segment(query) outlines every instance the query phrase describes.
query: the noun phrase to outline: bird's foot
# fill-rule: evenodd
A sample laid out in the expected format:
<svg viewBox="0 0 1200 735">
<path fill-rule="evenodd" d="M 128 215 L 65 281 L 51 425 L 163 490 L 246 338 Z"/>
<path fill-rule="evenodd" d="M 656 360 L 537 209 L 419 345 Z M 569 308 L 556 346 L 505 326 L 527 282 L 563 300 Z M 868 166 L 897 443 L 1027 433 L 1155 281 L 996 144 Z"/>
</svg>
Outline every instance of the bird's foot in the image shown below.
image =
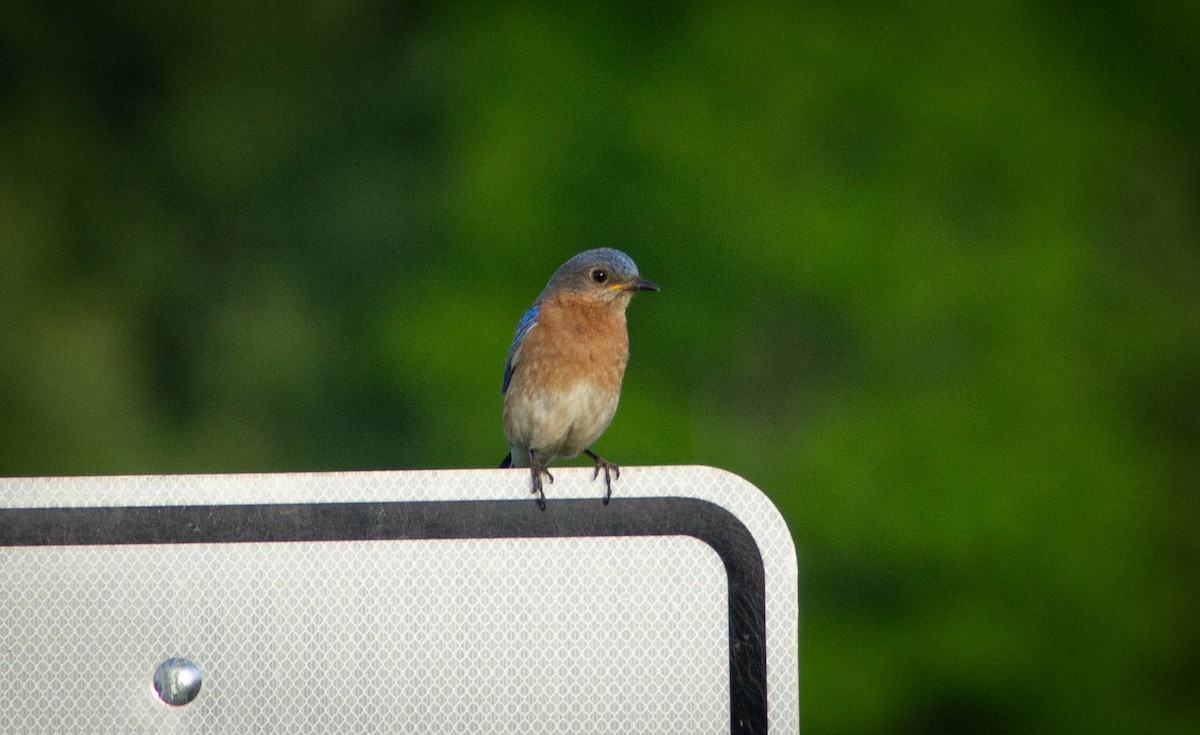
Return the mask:
<svg viewBox="0 0 1200 735">
<path fill-rule="evenodd" d="M 552 475 L 544 464 L 531 463 L 532 486 L 531 493 L 537 495 L 536 504 L 540 510 L 545 511 L 546 507 L 546 501 L 542 479 L 543 474 L 551 484 L 555 481 Z"/>
<path fill-rule="evenodd" d="M 602 470 L 604 473 L 606 490 L 606 494 L 603 502 L 606 506 L 611 499 L 612 493 L 611 483 L 613 479 L 619 479 L 620 475 L 620 470 L 619 466 L 603 458 L 589 450 L 585 450 L 586 454 L 595 461 L 596 465 L 594 471 L 593 480 L 597 479 Z"/>
</svg>

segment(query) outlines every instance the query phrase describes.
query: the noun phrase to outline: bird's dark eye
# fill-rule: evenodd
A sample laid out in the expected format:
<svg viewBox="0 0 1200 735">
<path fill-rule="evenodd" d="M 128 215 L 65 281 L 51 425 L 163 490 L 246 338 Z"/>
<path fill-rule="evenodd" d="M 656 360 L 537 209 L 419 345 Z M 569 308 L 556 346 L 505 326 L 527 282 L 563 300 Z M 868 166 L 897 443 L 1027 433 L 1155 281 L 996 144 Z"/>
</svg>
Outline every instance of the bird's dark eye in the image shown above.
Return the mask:
<svg viewBox="0 0 1200 735">
<path fill-rule="evenodd" d="M 608 279 L 608 274 L 606 270 L 602 269 L 596 269 L 591 272 L 591 276 L 594 281 L 598 283 L 605 283 Z"/>
</svg>

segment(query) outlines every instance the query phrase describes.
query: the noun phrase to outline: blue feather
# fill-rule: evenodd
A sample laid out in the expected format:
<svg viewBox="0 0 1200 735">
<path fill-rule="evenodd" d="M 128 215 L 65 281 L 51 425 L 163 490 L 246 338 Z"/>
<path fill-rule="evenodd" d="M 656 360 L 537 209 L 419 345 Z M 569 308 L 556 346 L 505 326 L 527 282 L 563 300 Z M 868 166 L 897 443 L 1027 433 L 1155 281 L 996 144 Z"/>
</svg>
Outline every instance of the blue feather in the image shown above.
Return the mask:
<svg viewBox="0 0 1200 735">
<path fill-rule="evenodd" d="M 513 367 L 513 358 L 528 332 L 536 323 L 539 311 L 539 304 L 535 303 L 524 314 L 518 324 L 506 361 L 501 394 L 505 394 L 511 379 Z"/>
</svg>

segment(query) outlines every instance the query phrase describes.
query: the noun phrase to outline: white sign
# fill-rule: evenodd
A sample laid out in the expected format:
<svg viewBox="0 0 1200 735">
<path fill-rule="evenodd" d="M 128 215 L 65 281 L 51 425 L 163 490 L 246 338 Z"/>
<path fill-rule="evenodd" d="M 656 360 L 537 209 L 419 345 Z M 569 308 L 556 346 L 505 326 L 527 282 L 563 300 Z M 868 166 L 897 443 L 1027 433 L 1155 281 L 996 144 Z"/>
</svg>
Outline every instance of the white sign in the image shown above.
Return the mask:
<svg viewBox="0 0 1200 735">
<path fill-rule="evenodd" d="M 798 733 L 797 558 L 788 529 L 769 499 L 738 476 L 705 467 L 624 467 L 607 506 L 589 468 L 557 468 L 542 512 L 528 493 L 528 470 L 489 470 L 0 479 L 0 733 L 593 733 Z"/>
</svg>

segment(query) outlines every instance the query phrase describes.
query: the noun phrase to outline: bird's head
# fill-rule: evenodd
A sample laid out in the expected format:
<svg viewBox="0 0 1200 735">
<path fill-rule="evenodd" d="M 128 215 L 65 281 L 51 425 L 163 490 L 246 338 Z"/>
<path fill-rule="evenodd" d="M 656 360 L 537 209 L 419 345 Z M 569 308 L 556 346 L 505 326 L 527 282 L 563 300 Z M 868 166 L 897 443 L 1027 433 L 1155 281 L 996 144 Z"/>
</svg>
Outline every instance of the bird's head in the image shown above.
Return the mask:
<svg viewBox="0 0 1200 735">
<path fill-rule="evenodd" d="M 615 302 L 626 306 L 633 294 L 639 291 L 660 291 L 659 286 L 641 277 L 635 263 L 627 254 L 613 248 L 600 248 L 585 251 L 575 256 L 562 265 L 554 274 L 547 287 L 546 292 L 567 291 L 573 294 L 606 302 Z"/>
</svg>

